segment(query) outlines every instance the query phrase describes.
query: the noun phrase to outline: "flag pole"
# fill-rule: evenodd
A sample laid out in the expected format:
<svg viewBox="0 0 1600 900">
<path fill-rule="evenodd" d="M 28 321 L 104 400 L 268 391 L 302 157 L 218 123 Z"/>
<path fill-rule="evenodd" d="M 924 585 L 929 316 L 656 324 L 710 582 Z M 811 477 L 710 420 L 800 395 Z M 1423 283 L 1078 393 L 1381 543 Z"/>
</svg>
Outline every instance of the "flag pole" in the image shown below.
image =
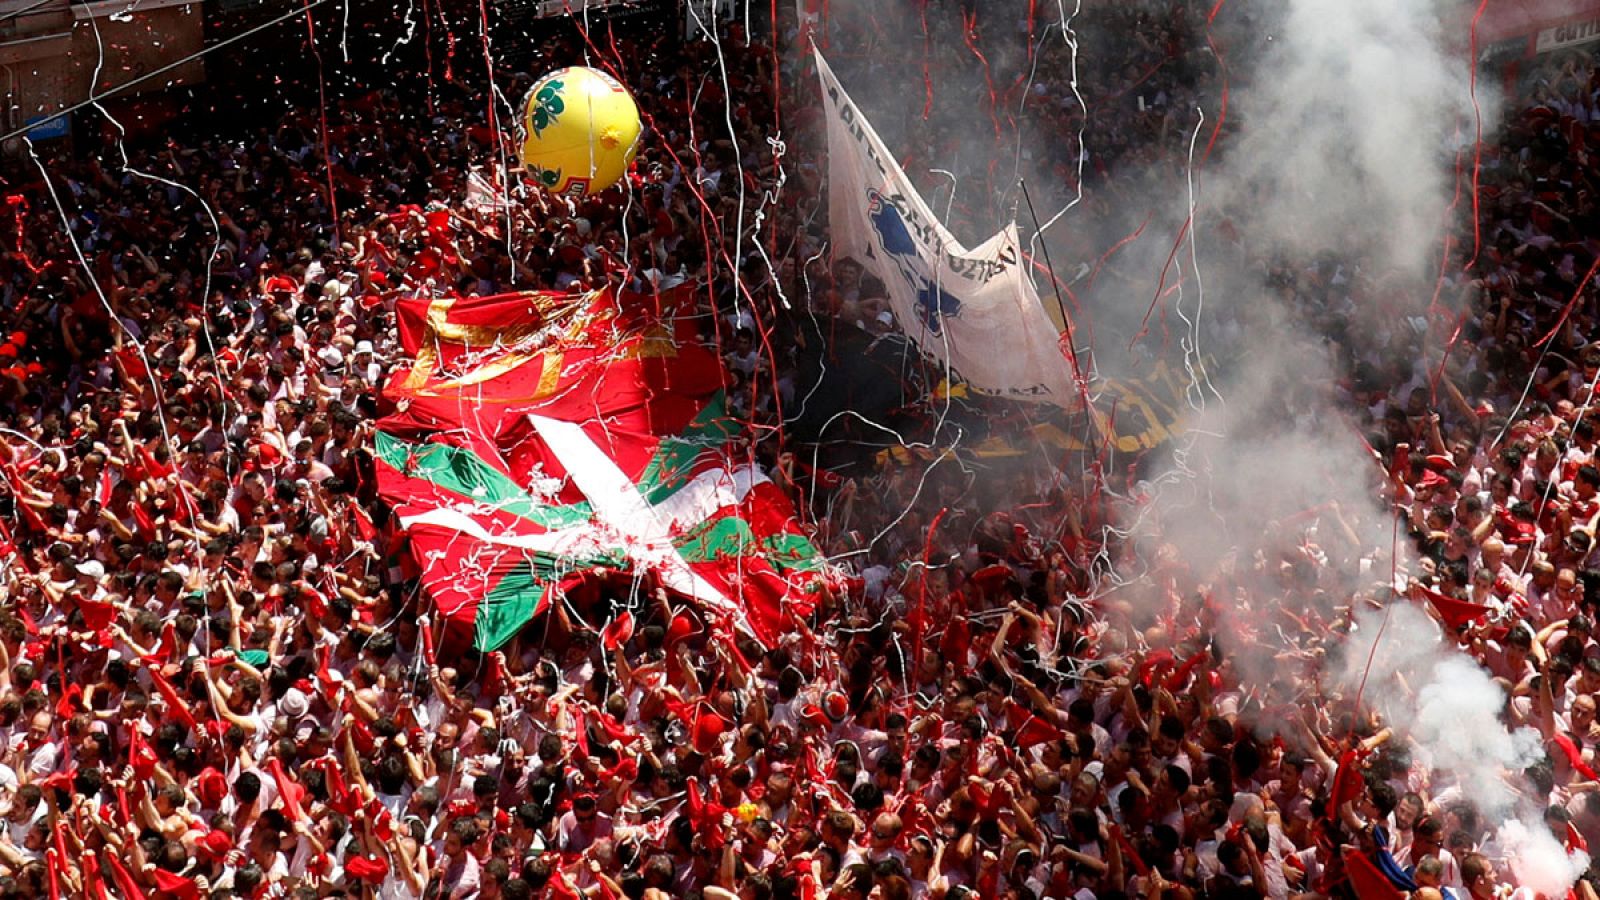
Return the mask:
<svg viewBox="0 0 1600 900">
<path fill-rule="evenodd" d="M 1073 330 L 1060 288 L 1060 284 L 1051 261 L 1047 242 L 1041 242 L 1045 265 L 1051 277 L 1051 281 L 1061 316 L 1064 329 L 1068 332 L 1070 353 L 1076 358 L 1076 349 L 1070 341 Z M 1042 230 L 1025 179 L 1019 179 L 1019 184 L 1037 235 L 1041 234 Z"/>
<path fill-rule="evenodd" d="M 1050 257 L 1047 241 L 1040 241 L 1045 265 L 1050 276 L 1051 284 L 1056 298 L 1066 337 L 1065 347 L 1075 375 L 1078 379 L 1090 431 L 1098 437 L 1103 437 L 1093 406 L 1088 397 L 1082 368 L 1079 363 L 1075 341 L 1075 331 L 1065 305 L 1060 282 L 1056 274 Z M 1025 178 L 1018 178 L 1019 185 L 1035 229 L 1035 237 L 1042 235 L 1042 229 Z"/>
</svg>

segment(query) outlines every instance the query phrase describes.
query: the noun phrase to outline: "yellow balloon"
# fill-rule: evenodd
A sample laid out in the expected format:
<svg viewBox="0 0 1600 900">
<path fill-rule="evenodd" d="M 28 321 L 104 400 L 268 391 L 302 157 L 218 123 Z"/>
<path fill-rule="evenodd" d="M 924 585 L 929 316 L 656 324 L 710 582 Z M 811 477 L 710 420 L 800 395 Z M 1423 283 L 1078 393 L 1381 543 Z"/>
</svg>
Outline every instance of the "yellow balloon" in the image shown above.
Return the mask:
<svg viewBox="0 0 1600 900">
<path fill-rule="evenodd" d="M 638 107 L 626 88 L 607 74 L 591 68 L 573 66 L 550 73 L 535 84 L 525 104 L 522 121 L 523 135 L 520 158 L 535 181 L 550 193 L 575 197 L 589 196 L 608 189 L 623 177 L 633 160 L 641 130 Z"/>
</svg>

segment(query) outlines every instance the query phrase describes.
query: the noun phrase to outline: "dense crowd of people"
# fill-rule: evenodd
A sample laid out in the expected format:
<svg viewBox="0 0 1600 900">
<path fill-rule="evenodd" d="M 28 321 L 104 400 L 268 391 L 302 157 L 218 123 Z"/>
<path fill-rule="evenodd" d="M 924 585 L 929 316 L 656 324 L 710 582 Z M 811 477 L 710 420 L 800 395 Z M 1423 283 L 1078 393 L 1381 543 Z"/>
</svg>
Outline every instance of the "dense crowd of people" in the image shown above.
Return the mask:
<svg viewBox="0 0 1600 900">
<path fill-rule="evenodd" d="M 1515 886 L 1495 824 L 1357 698 L 1269 690 L 1235 658 L 1241 609 L 1277 630 L 1285 683 L 1312 684 L 1365 602 L 1417 600 L 1506 693 L 1505 724 L 1537 730 L 1546 756 L 1521 778 L 1561 843 L 1600 841 L 1600 656 L 1592 607 L 1600 593 L 1600 464 L 1588 405 L 1600 381 L 1600 310 L 1586 286 L 1600 252 L 1588 138 L 1600 116 L 1600 66 L 1581 52 L 1528 65 L 1515 109 L 1482 155 L 1478 261 L 1448 289 L 1478 298 L 1459 322 L 1435 316 L 1346 350 L 1347 378 L 1326 388 L 1380 458 L 1373 490 L 1418 552 L 1381 596 L 1370 585 L 1392 548 L 1363 544 L 1362 511 L 1333 506 L 1275 528 L 1225 561 L 1188 559 L 1121 529 L 1141 501 L 1090 458 L 1031 458 L 1016 478 L 987 478 L 909 445 L 862 461 L 837 482 L 760 443 L 847 580 L 777 647 L 701 634 L 670 593 L 650 590 L 630 636 L 608 630 L 610 606 L 555 603 L 495 655 L 427 659 L 428 599 L 406 575 L 404 537 L 376 498 L 371 443 L 385 379 L 402 364 L 392 311 L 401 296 L 695 284 L 735 388 L 731 409 L 758 434 L 778 434 L 799 393 L 802 344 L 831 328 L 889 330 L 882 287 L 851 261 L 828 259 L 824 171 L 813 81 L 791 46 L 782 61 L 732 26 L 711 43 L 636 28 L 567 49 L 608 47 L 651 122 L 628 188 L 577 204 L 501 187 L 488 174 L 502 134 L 469 89 L 440 88 L 424 117 L 399 86 L 359 93 L 245 133 L 37 155 L 0 217 L 11 230 L 0 266 L 0 549 L 5 566 L 0 625 L 0 897 L 765 898 L 1163 898 L 1441 896 L 1490 900 Z M 991 21 L 936 3 L 926 42 L 890 40 L 869 17 L 828 30 L 842 73 L 922 72 L 941 94 L 926 121 L 908 104 L 882 130 L 930 161 L 960 154 L 948 116 L 989 118 L 996 132 L 1069 136 L 1028 151 L 1030 169 L 1056 173 L 1040 205 L 1116 188 L 1127 172 L 1171 164 L 1172 110 L 1219 95 L 1202 9 L 1177 2 L 1090 9 L 1078 22 L 1087 47 L 1137 35 L 1124 56 L 1075 59 L 1047 21 Z M 1381 296 L 1381 283 L 1322 263 L 1274 270 L 1275 284 L 1315 322 Z M 960 175 L 993 186 L 1010 177 L 970 158 Z M 953 213 L 979 226 L 999 208 Z M 1002 410 L 996 433 L 1023 426 Z"/>
</svg>

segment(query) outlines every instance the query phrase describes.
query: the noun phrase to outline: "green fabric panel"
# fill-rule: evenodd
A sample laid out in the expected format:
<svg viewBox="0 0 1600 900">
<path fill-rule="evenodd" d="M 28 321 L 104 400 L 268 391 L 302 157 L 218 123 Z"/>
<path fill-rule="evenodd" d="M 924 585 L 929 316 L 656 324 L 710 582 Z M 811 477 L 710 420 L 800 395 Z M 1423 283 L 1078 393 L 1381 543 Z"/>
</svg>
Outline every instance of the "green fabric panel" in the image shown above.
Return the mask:
<svg viewBox="0 0 1600 900">
<path fill-rule="evenodd" d="M 724 393 L 720 391 L 714 395 L 681 435 L 662 439 L 655 456 L 639 478 L 638 488 L 647 501 L 653 505 L 658 504 L 682 487 L 689 479 L 695 459 L 704 451 L 723 447 L 737 433 L 737 423 L 727 416 Z"/>
<path fill-rule="evenodd" d="M 590 520 L 593 511 L 586 502 L 565 506 L 551 506 L 539 502 L 503 473 L 489 465 L 472 452 L 443 444 L 407 442 L 379 431 L 376 441 L 378 456 L 386 463 L 404 475 L 429 481 L 439 487 L 528 520 L 548 530 L 557 530 L 584 524 Z"/>
<path fill-rule="evenodd" d="M 560 557 L 532 553 L 525 562 L 517 563 L 479 602 L 475 623 L 474 646 L 483 652 L 496 649 L 514 636 L 523 625 L 543 610 L 547 586 L 575 571 L 597 568 L 623 570 L 632 565 L 624 553 L 616 551 L 587 557 Z"/>
<path fill-rule="evenodd" d="M 748 523 L 736 517 L 728 516 L 705 523 L 674 542 L 677 549 L 684 559 L 691 563 L 707 562 L 719 559 L 746 556 L 755 543 L 755 537 Z"/>
<path fill-rule="evenodd" d="M 546 592 L 545 584 L 535 578 L 532 564 L 519 564 L 498 582 L 484 597 L 479 604 L 476 618 L 473 644 L 476 649 L 486 652 L 496 649 L 509 640 L 541 610 Z"/>
<path fill-rule="evenodd" d="M 771 536 L 762 542 L 763 549 L 770 564 L 778 571 L 822 572 L 824 566 L 821 555 L 812 543 L 802 535 L 796 534 L 784 533 Z"/>
</svg>

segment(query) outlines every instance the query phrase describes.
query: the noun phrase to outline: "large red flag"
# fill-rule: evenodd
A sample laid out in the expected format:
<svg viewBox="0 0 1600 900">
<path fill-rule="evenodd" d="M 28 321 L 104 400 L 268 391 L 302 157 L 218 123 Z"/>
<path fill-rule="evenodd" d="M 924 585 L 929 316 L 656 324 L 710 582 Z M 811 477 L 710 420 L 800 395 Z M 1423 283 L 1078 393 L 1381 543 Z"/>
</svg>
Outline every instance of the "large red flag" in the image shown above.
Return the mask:
<svg viewBox="0 0 1600 900">
<path fill-rule="evenodd" d="M 699 339 L 688 291 L 645 297 L 604 291 L 581 294 L 528 293 L 481 298 L 402 301 L 397 311 L 403 344 L 417 359 L 386 385 L 385 400 L 394 410 L 381 421 L 376 443 L 379 493 L 393 506 L 422 570 L 422 584 L 444 616 L 441 652 L 458 651 L 469 641 L 481 651 L 502 645 L 544 607 L 548 589 L 610 571 L 649 573 L 659 585 L 698 602 L 710 616 L 770 643 L 813 607 L 821 586 L 821 557 L 805 536 L 788 501 L 735 440 L 743 425 L 727 410 L 721 359 Z"/>
</svg>

